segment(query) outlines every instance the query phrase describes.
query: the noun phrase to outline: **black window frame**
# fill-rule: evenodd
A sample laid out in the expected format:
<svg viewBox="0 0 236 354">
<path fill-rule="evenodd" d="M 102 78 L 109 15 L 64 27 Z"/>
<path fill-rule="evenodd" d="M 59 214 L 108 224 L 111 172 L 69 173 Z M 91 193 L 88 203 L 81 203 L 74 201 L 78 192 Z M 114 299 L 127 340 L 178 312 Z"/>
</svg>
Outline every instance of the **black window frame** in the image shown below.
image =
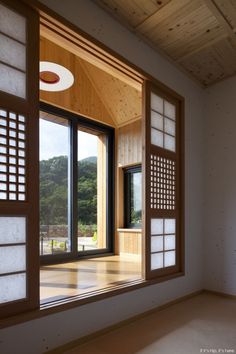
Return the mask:
<svg viewBox="0 0 236 354">
<path fill-rule="evenodd" d="M 90 119 L 44 102 L 40 102 L 40 111 L 42 111 L 68 120 L 70 128 L 70 141 L 69 172 L 69 194 L 70 196 L 68 225 L 70 229 L 71 251 L 66 253 L 43 255 L 40 256 L 40 263 L 44 265 L 49 264 L 54 264 L 73 260 L 77 260 L 86 257 L 100 256 L 114 253 L 114 212 L 115 178 L 114 169 L 115 153 L 114 142 L 115 130 L 111 127 L 97 122 Z M 77 165 L 77 136 L 78 126 L 106 134 L 107 136 L 107 176 L 106 174 L 107 184 L 106 199 L 107 203 L 106 224 L 106 232 L 107 248 L 96 250 L 78 251 L 77 246 L 78 222 L 77 218 L 78 212 L 78 205 L 77 198 L 78 194 L 77 185 L 78 177 L 77 168 L 73 168 Z"/>
<path fill-rule="evenodd" d="M 142 226 L 142 222 L 140 223 L 132 223 L 131 220 L 131 176 L 136 173 L 141 173 L 142 175 L 142 166 L 141 164 L 133 166 L 127 167 L 123 169 L 124 175 L 124 223 L 124 227 L 129 229 L 136 228 L 140 229 Z M 142 195 L 142 191 L 140 190 L 141 195 Z M 140 187 L 142 188 L 142 182 Z"/>
</svg>

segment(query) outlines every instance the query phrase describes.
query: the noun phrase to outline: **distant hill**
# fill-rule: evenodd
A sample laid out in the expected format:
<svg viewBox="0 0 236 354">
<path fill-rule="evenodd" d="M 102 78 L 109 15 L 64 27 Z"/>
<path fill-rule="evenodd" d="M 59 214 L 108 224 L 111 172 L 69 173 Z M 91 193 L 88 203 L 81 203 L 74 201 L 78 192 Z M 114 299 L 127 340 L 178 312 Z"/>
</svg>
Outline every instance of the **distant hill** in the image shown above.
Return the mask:
<svg viewBox="0 0 236 354">
<path fill-rule="evenodd" d="M 46 160 L 40 161 L 40 221 L 41 225 L 61 225 L 67 223 L 68 185 L 68 160 L 67 156 L 59 156 Z M 97 156 L 92 156 L 78 161 L 78 221 L 82 224 L 96 224 L 97 220 Z"/>
<path fill-rule="evenodd" d="M 94 163 L 94 164 L 97 163 L 97 157 L 95 156 L 90 156 L 92 157 L 88 157 L 81 160 L 79 160 L 79 163 L 83 162 Z"/>
</svg>

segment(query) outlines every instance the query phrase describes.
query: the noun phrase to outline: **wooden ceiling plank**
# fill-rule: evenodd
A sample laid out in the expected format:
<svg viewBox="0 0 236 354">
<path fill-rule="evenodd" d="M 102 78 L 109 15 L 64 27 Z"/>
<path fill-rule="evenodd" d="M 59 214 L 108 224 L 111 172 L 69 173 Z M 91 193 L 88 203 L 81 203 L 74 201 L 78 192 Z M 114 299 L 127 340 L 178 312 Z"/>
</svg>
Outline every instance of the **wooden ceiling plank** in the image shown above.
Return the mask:
<svg viewBox="0 0 236 354">
<path fill-rule="evenodd" d="M 191 74 L 198 78 L 206 86 L 207 86 L 232 75 L 236 73 L 236 51 L 232 45 L 229 38 L 216 43 L 210 47 L 203 50 L 190 58 L 186 59 L 183 63 L 184 67 L 191 72 Z"/>
<path fill-rule="evenodd" d="M 132 28 L 136 27 L 150 16 L 168 3 L 173 0 L 163 0 L 159 1 L 153 0 L 100 0 L 94 0 L 95 3 L 109 12 L 115 17 L 121 19 L 125 22 L 128 22 Z"/>
<path fill-rule="evenodd" d="M 230 37 L 234 36 L 235 37 L 232 26 L 230 24 L 224 14 L 220 8 L 215 2 L 214 0 L 204 0 L 206 4 L 221 25 L 223 26 Z"/>
<path fill-rule="evenodd" d="M 219 9 L 220 9 L 226 20 L 229 24 L 231 28 L 232 28 L 235 33 L 236 29 L 236 1 L 234 0 L 214 0 L 215 3 L 218 8 Z"/>
<path fill-rule="evenodd" d="M 124 4 L 125 0 L 93 0 L 98 4 L 106 2 L 107 9 L 112 2 L 122 3 L 122 10 L 125 14 L 124 16 L 119 13 L 113 14 L 120 21 L 124 23 L 142 39 L 153 48 L 177 65 L 179 69 L 183 71 L 202 84 L 206 86 L 232 75 L 235 71 L 236 32 L 236 0 L 172 0 L 160 9 L 151 14 L 145 18 L 136 27 L 132 21 L 132 13 L 129 7 L 124 8 Z M 126 0 L 134 5 L 138 0 Z M 146 0 L 139 0 L 141 2 Z"/>
<path fill-rule="evenodd" d="M 214 44 L 226 38 L 227 38 L 227 34 L 225 32 L 224 34 L 215 38 L 211 40 L 206 43 L 205 43 L 201 46 L 199 46 L 196 48 L 192 50 L 188 51 L 188 53 L 182 56 L 180 56 L 177 60 L 177 62 L 182 63 L 180 62 L 184 61 L 194 55 L 198 53 L 207 48 L 208 48 Z"/>
<path fill-rule="evenodd" d="M 167 23 L 157 26 L 154 32 L 153 37 L 148 36 L 149 39 L 154 41 L 162 50 L 166 52 L 175 60 L 177 60 L 181 57 L 186 55 L 190 51 L 194 51 L 198 48 L 204 45 L 213 41 L 219 37 L 221 38 L 225 33 L 224 29 L 220 26 L 214 16 L 210 12 L 204 5 L 204 9 L 200 8 L 187 16 L 178 21 L 171 20 Z M 171 32 L 168 31 L 171 22 L 172 23 Z M 207 14 L 203 15 L 206 8 Z M 201 21 L 195 20 L 201 17 Z"/>
<path fill-rule="evenodd" d="M 180 14 L 186 11 L 186 6 L 198 6 L 195 0 L 177 0 L 179 1 L 170 2 L 165 6 L 148 18 L 135 28 L 137 32 L 144 33 L 142 34 L 148 33 L 157 27 L 158 24 L 168 19 L 171 15 L 176 14 L 176 18 L 177 16 L 178 18 L 177 13 Z"/>
<path fill-rule="evenodd" d="M 156 37 L 160 42 L 162 41 L 168 44 L 174 41 L 181 41 L 182 37 L 192 39 L 200 36 L 198 35 L 205 34 L 208 29 L 208 33 L 218 25 L 218 23 L 215 18 L 208 9 L 205 5 L 186 13 L 181 17 L 177 18 L 174 16 L 170 16 L 167 21 L 162 22 L 157 26 L 153 32 Z"/>
</svg>

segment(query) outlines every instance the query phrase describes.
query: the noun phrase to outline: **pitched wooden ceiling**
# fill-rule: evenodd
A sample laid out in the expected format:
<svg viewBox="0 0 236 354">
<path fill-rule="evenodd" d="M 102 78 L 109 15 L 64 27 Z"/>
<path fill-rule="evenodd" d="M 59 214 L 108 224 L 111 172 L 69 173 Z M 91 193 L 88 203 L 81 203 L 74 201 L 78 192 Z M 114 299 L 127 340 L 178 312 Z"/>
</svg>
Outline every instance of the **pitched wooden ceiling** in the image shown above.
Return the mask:
<svg viewBox="0 0 236 354">
<path fill-rule="evenodd" d="M 82 115 L 115 127 L 121 127 L 137 120 L 141 119 L 142 101 L 141 84 L 129 82 L 119 74 L 120 79 L 111 74 L 109 70 L 105 71 L 100 68 L 81 58 L 78 51 L 77 55 L 70 51 L 52 42 L 46 38 L 41 36 L 40 41 L 40 61 L 50 61 L 64 66 L 70 70 L 74 75 L 75 81 L 72 87 L 67 90 L 56 92 L 40 91 L 40 99 L 43 101 Z"/>
<path fill-rule="evenodd" d="M 236 0 L 92 0 L 100 6 L 111 13 L 115 17 L 123 24 L 140 36 L 153 47 L 165 54 L 203 85 L 208 86 L 236 74 Z"/>
</svg>

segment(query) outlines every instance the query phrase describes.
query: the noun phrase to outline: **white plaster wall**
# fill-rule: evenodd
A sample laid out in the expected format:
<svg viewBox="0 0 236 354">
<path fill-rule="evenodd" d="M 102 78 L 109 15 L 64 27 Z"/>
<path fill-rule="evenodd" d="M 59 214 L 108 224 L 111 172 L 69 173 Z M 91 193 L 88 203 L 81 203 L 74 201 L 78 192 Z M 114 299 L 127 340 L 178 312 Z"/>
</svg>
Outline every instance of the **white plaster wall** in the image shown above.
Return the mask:
<svg viewBox="0 0 236 354">
<path fill-rule="evenodd" d="M 204 243 L 205 257 L 204 287 L 208 289 L 226 293 L 236 295 L 236 79 L 235 77 L 219 83 L 206 90 L 205 137 L 206 154 L 205 155 L 205 186 L 204 231 L 205 239 Z"/>
<path fill-rule="evenodd" d="M 202 252 L 203 232 L 202 216 L 203 184 L 203 113 L 204 93 L 201 88 L 126 29 L 120 25 L 102 10 L 89 0 L 41 0 L 48 6 L 75 24 L 80 28 L 122 55 L 185 97 L 185 140 L 186 166 L 185 179 L 186 189 L 185 206 L 186 234 L 185 250 L 186 276 L 114 297 L 98 302 L 86 305 L 67 311 L 5 329 L 0 332 L 0 353 L 7 354 L 23 353 L 28 354 L 38 354 L 108 326 L 157 306 L 198 290 L 202 289 L 202 262 L 203 256 Z"/>
</svg>

